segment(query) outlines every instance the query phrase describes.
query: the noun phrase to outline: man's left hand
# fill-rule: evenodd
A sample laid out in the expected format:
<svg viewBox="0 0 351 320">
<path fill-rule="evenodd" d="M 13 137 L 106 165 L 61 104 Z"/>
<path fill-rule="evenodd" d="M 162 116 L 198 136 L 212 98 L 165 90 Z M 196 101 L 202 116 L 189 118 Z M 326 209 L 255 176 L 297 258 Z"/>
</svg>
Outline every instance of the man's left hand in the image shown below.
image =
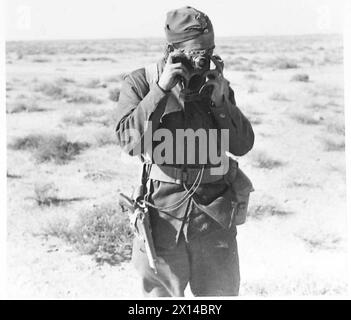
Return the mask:
<svg viewBox="0 0 351 320">
<path fill-rule="evenodd" d="M 229 96 L 230 96 L 229 84 L 228 80 L 224 78 L 223 73 L 223 61 L 219 57 L 215 56 L 212 59 L 212 60 L 216 66 L 216 70 L 210 70 L 204 75 L 209 79 L 203 86 L 200 90 L 200 94 L 205 93 L 206 91 L 210 92 L 210 98 L 215 107 L 219 107 L 225 104 L 230 102 Z"/>
</svg>

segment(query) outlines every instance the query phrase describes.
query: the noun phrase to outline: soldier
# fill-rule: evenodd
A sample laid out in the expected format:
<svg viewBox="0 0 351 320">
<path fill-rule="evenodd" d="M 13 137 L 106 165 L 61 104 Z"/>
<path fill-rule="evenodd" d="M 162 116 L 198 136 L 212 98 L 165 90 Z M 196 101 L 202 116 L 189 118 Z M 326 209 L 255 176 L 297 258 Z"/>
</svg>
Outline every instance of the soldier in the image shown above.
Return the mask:
<svg viewBox="0 0 351 320">
<path fill-rule="evenodd" d="M 194 296 L 238 296 L 240 279 L 238 253 L 236 239 L 236 226 L 232 222 L 233 207 L 232 192 L 225 178 L 227 172 L 213 174 L 210 170 L 219 165 L 211 162 L 211 150 L 206 150 L 207 160 L 204 164 L 199 156 L 189 155 L 191 150 L 197 155 L 205 150 L 196 139 L 195 144 L 189 149 L 185 141 L 176 141 L 178 130 L 203 130 L 207 133 L 214 130 L 229 132 L 228 151 L 237 156 L 245 155 L 254 145 L 254 134 L 250 123 L 236 105 L 233 91 L 222 74 L 223 63 L 218 56 L 212 55 L 215 46 L 213 26 L 207 15 L 191 7 L 184 7 L 167 13 L 165 29 L 167 44 L 165 56 L 157 64 L 153 72 L 150 67 L 139 69 L 127 75 L 123 83 L 118 104 L 118 115 L 116 131 L 118 144 L 132 155 L 139 155 L 143 162 L 150 163 L 143 171 L 143 183 L 148 183 L 145 197 L 150 213 L 150 221 L 157 257 L 157 274 L 149 266 L 143 241 L 138 238 L 134 238 L 132 260 L 141 276 L 144 296 L 183 296 L 188 283 Z M 168 130 L 173 141 L 168 140 L 164 146 L 164 158 L 169 160 L 161 164 L 152 152 L 163 142 L 160 138 L 147 139 L 148 134 L 155 135 L 158 129 Z M 179 162 L 176 154 L 182 144 L 185 162 Z M 212 61 L 216 66 L 215 71 L 210 71 Z"/>
</svg>

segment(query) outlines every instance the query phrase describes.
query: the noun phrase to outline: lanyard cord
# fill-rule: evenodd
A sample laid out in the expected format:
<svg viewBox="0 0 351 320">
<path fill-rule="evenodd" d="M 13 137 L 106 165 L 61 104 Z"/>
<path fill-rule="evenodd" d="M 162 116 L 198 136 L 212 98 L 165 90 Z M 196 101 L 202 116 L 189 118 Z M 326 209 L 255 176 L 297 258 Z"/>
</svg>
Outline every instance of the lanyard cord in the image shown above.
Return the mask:
<svg viewBox="0 0 351 320">
<path fill-rule="evenodd" d="M 139 201 L 146 205 L 151 207 L 175 219 L 182 221 L 183 219 L 184 218 L 179 218 L 172 215 L 167 212 L 167 211 L 171 211 L 177 209 L 183 205 L 197 190 L 201 183 L 203 177 L 204 171 L 204 167 L 203 165 L 201 169 L 198 173 L 194 182 L 188 190 L 184 182 L 183 186 L 186 191 L 185 195 L 180 199 L 174 203 L 168 206 L 162 207 L 157 206 L 145 200 L 146 199 Z"/>
</svg>

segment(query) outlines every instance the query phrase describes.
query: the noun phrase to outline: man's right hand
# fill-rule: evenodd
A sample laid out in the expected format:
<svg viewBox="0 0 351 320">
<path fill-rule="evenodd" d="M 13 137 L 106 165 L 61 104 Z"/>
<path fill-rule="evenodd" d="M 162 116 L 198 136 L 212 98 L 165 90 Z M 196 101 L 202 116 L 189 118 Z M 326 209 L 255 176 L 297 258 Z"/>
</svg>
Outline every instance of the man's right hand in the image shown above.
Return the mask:
<svg viewBox="0 0 351 320">
<path fill-rule="evenodd" d="M 180 81 L 181 77 L 185 78 L 186 80 L 188 77 L 188 72 L 185 66 L 181 63 L 173 63 L 172 60 L 172 56 L 175 54 L 170 53 L 169 55 L 163 71 L 159 79 L 158 84 L 161 89 L 165 91 L 169 91 L 170 90 Z"/>
</svg>

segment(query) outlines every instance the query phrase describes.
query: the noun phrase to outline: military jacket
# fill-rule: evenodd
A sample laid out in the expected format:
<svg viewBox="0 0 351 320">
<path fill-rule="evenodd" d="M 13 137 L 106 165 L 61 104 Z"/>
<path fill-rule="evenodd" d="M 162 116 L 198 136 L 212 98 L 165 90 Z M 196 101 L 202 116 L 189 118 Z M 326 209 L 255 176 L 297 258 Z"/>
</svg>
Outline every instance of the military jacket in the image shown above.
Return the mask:
<svg viewBox="0 0 351 320">
<path fill-rule="evenodd" d="M 126 76 L 122 85 L 118 104 L 116 133 L 117 143 L 131 155 L 140 156 L 142 160 L 155 161 L 152 152 L 162 141 L 145 137 L 153 136 L 158 129 L 166 129 L 171 132 L 173 153 L 173 161 L 169 161 L 166 165 L 187 168 L 196 168 L 203 164 L 197 156 L 190 165 L 186 146 L 184 146 L 184 164 L 179 164 L 176 160 L 176 149 L 180 142 L 176 140 L 176 129 L 211 130 L 229 129 L 229 151 L 236 156 L 241 156 L 245 154 L 254 146 L 254 134 L 251 124 L 236 105 L 233 89 L 230 89 L 230 103 L 222 106 L 213 106 L 209 98 L 202 98 L 196 101 L 186 102 L 179 98 L 179 86 L 175 87 L 171 92 L 165 92 L 155 83 L 148 83 L 144 68 L 133 71 Z M 151 208 L 151 220 L 154 239 L 157 246 L 169 248 L 176 245 L 180 232 L 184 227 L 184 221 L 189 221 L 192 211 L 195 216 L 203 213 L 224 228 L 228 228 L 231 209 L 231 192 L 223 179 L 212 183 L 201 184 L 194 195 L 179 207 L 171 211 L 156 210 Z M 148 190 L 150 202 L 154 203 L 157 207 L 162 208 L 175 203 L 186 194 L 185 185 L 152 180 Z M 158 61 L 159 77 L 163 69 L 164 61 Z M 206 167 L 215 166 L 207 160 Z M 199 154 L 200 150 L 194 150 L 195 155 Z M 201 148 L 197 142 L 195 149 Z M 205 229 L 201 225 L 199 229 Z M 208 224 L 205 218 L 204 223 Z"/>
</svg>

